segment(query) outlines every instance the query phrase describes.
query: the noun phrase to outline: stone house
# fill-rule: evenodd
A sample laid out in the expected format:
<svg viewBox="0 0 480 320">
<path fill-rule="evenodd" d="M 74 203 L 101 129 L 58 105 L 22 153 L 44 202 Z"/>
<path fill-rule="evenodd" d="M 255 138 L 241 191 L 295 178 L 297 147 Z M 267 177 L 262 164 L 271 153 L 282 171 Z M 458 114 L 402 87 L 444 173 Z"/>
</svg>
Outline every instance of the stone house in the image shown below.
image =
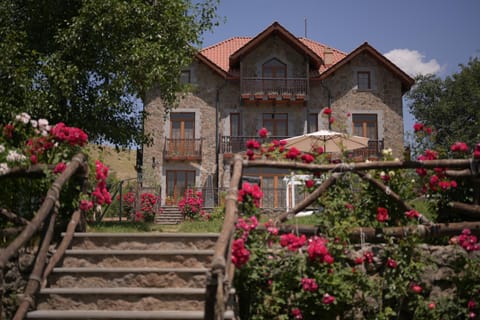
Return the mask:
<svg viewBox="0 0 480 320">
<path fill-rule="evenodd" d="M 144 182 L 161 186 L 162 204 L 177 200 L 182 196 L 187 187 L 204 188 L 206 206 L 213 205 L 215 190 L 228 187 L 231 154 L 245 150 L 245 141 L 257 137 L 259 129 L 264 127 L 269 130 L 271 139 L 280 139 L 329 128 L 329 120 L 322 114 L 325 108 L 330 106 L 335 121 L 331 129 L 368 137 L 370 142 L 368 155 L 376 155 L 384 148 L 392 148 L 394 156 L 401 157 L 403 150 L 403 129 L 402 96 L 414 84 L 414 80 L 387 59 L 368 43 L 364 43 L 348 54 L 309 39 L 296 37 L 278 23 L 275 22 L 255 37 L 234 37 L 201 50 L 190 67 L 182 73 L 182 80 L 191 84 L 193 90 L 182 98 L 178 107 L 165 117 L 163 105 L 155 90 L 148 93 L 144 106 L 151 116 L 145 121 L 145 131 L 151 134 L 154 144 L 143 148 Z M 253 171 L 244 173 L 258 178 L 266 195 L 262 205 L 272 207 L 283 207 L 285 202 L 283 177 L 289 173 L 272 170 Z"/>
</svg>

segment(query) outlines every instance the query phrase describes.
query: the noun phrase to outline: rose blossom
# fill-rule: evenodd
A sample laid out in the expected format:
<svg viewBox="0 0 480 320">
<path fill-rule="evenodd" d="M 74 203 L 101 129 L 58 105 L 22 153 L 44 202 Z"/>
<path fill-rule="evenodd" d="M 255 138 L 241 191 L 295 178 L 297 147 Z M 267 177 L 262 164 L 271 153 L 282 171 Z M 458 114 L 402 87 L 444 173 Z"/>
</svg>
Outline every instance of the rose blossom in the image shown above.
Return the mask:
<svg viewBox="0 0 480 320">
<path fill-rule="evenodd" d="M 330 295 L 327 293 L 325 293 L 323 297 L 322 302 L 325 304 L 330 304 L 334 302 L 335 301 L 335 297 L 331 295 Z"/>
<path fill-rule="evenodd" d="M 389 218 L 388 214 L 388 210 L 386 208 L 380 207 L 377 210 L 377 221 L 382 222 L 384 222 L 388 220 Z"/>
<path fill-rule="evenodd" d="M 268 130 L 265 128 L 263 128 L 259 130 L 258 134 L 260 138 L 266 138 L 268 134 Z"/>
</svg>

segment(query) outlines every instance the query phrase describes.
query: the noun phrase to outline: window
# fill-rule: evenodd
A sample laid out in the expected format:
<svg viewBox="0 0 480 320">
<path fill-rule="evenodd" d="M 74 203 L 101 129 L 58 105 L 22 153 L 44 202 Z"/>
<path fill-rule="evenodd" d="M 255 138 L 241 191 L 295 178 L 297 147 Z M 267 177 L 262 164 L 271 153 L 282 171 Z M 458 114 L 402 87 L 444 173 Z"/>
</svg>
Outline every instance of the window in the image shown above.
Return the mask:
<svg viewBox="0 0 480 320">
<path fill-rule="evenodd" d="M 241 136 L 241 131 L 240 114 L 238 113 L 230 113 L 230 136 L 233 137 L 237 137 Z"/>
<path fill-rule="evenodd" d="M 182 84 L 186 84 L 191 83 L 191 74 L 190 70 L 182 70 L 181 72 L 180 81 Z"/>
<path fill-rule="evenodd" d="M 358 71 L 357 74 L 357 84 L 358 90 L 370 90 L 371 88 L 371 75 L 369 71 Z"/>
<path fill-rule="evenodd" d="M 166 195 L 168 199 L 168 202 L 176 203 L 184 196 L 185 192 L 188 188 L 195 188 L 195 170 L 166 170 Z"/>
<path fill-rule="evenodd" d="M 308 133 L 314 132 L 318 131 L 318 113 L 309 113 L 308 116 L 307 123 L 307 127 Z"/>
<path fill-rule="evenodd" d="M 353 114 L 352 117 L 353 130 L 353 134 L 358 136 L 367 137 L 371 140 L 378 140 L 378 123 L 377 114 Z"/>
<path fill-rule="evenodd" d="M 263 113 L 263 126 L 270 132 L 272 136 L 279 137 L 288 137 L 288 113 Z"/>
</svg>

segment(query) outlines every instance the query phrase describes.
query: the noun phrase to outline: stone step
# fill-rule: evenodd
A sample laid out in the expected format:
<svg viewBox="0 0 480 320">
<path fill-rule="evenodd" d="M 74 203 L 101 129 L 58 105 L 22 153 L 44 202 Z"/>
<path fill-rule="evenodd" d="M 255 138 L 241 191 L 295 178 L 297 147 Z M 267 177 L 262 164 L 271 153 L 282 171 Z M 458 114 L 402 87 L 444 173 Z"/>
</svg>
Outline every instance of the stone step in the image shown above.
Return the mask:
<svg viewBox="0 0 480 320">
<path fill-rule="evenodd" d="M 75 233 L 74 237 L 71 244 L 71 249 L 99 249 L 104 248 L 124 250 L 127 249 L 144 249 L 148 250 L 159 249 L 209 249 L 214 247 L 218 237 L 218 233 L 162 233 L 152 232 L 150 233 Z"/>
<path fill-rule="evenodd" d="M 139 287 L 149 288 L 150 287 L 174 287 L 197 288 L 205 288 L 207 279 L 207 275 L 208 269 L 204 268 L 104 268 L 54 268 L 52 273 L 48 279 L 50 289 L 63 287 L 70 288 L 77 287 L 75 288 Z"/>
<path fill-rule="evenodd" d="M 204 320 L 204 311 L 137 311 L 112 311 L 90 310 L 39 310 L 27 313 L 27 319 L 39 319 L 48 320 L 65 319 L 80 320 L 84 319 L 97 320 L 179 320 Z M 224 319 L 235 319 L 233 311 L 230 310 L 225 312 Z"/>
<path fill-rule="evenodd" d="M 150 311 L 171 310 L 194 311 L 204 311 L 205 288 L 144 288 L 118 287 L 116 288 L 47 288 L 41 289 L 38 295 L 38 299 L 37 310 L 104 310 L 127 311 Z"/>
<path fill-rule="evenodd" d="M 207 266 L 212 261 L 214 250 L 143 250 L 121 250 L 95 249 L 89 250 L 75 249 L 73 250 L 66 250 L 63 262 L 63 267 L 93 267 L 102 268 L 131 267 L 136 268 L 140 267 L 161 268 L 181 268 L 185 267 L 192 268 L 199 268 Z"/>
<path fill-rule="evenodd" d="M 215 233 L 204 234 L 184 233 L 153 233 L 76 233 L 69 249 L 65 253 L 60 265 L 54 269 L 47 280 L 47 286 L 37 294 L 37 309 L 28 313 L 27 319 L 109 319 L 113 320 L 128 319 L 156 319 L 160 320 L 195 319 L 204 319 L 204 315 L 206 287 L 209 269 L 214 253 L 214 247 L 219 235 Z M 235 290 L 229 293 L 229 305 L 234 306 Z M 225 319 L 235 319 L 233 309 L 225 313 Z"/>
</svg>

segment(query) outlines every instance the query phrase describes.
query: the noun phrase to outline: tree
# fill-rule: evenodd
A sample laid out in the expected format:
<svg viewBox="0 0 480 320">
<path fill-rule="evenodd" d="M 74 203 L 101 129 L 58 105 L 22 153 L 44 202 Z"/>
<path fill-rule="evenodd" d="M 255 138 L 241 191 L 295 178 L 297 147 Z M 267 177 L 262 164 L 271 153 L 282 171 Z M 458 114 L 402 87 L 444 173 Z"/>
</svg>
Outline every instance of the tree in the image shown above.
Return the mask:
<svg viewBox="0 0 480 320">
<path fill-rule="evenodd" d="M 461 70 L 457 73 L 442 80 L 435 75 L 421 76 L 417 77 L 415 86 L 407 96 L 411 100 L 410 111 L 418 121 L 429 127 L 433 127 L 436 132 L 434 144 L 437 149 L 445 151 L 449 150 L 451 145 L 458 141 L 465 142 L 472 149 L 480 140 L 480 60 L 477 58 L 471 58 L 467 65 L 460 65 Z"/>
<path fill-rule="evenodd" d="M 118 146 L 125 146 L 145 140 L 141 129 L 143 112 L 138 106 L 138 101 L 143 100 L 147 91 L 154 86 L 158 86 L 165 104 L 171 107 L 175 105 L 176 93 L 183 89 L 179 77 L 182 69 L 189 64 L 201 42 L 203 34 L 217 24 L 216 7 L 218 0 L 103 0 L 0 0 L 0 85 L 0 122 L 11 119 L 13 115 L 26 112 L 35 117 L 45 117 L 54 123 L 62 121 L 68 125 L 84 128 L 92 141 L 110 142 Z"/>
</svg>

